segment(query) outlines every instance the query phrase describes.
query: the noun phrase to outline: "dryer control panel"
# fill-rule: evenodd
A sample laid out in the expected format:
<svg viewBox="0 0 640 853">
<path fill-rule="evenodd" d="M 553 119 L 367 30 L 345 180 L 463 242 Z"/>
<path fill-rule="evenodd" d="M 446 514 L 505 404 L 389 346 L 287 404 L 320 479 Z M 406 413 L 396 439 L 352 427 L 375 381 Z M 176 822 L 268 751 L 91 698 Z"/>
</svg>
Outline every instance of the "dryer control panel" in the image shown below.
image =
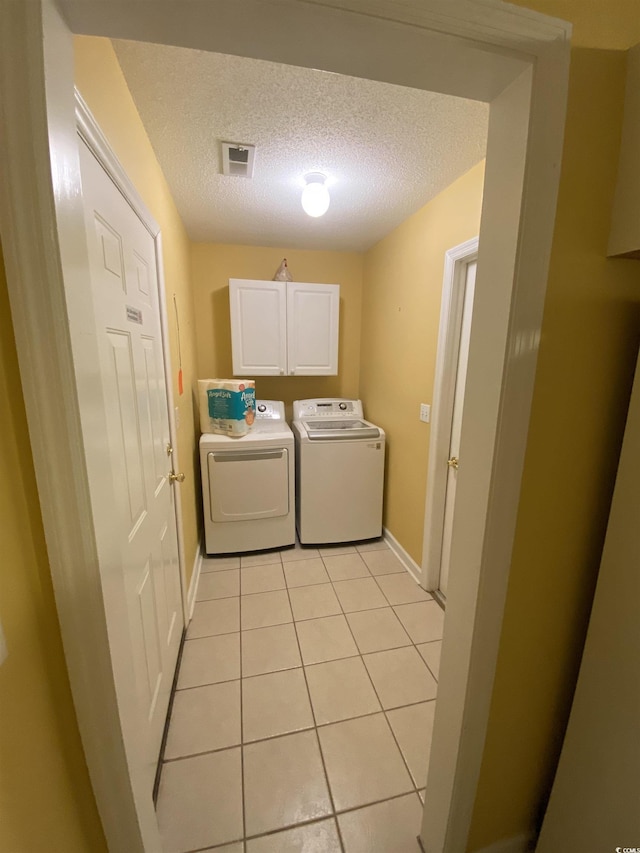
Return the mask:
<svg viewBox="0 0 640 853">
<path fill-rule="evenodd" d="M 256 419 L 266 420 L 283 421 L 285 420 L 285 406 L 283 401 L 263 400 L 256 400 L 256 408 L 255 415 Z"/>
</svg>

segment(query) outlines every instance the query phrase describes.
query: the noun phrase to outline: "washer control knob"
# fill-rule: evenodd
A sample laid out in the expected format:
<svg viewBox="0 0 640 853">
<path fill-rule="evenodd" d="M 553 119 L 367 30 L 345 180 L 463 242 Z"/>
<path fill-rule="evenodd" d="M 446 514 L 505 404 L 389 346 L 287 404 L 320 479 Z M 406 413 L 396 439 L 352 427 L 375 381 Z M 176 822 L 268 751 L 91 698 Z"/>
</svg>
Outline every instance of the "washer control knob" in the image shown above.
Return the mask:
<svg viewBox="0 0 640 853">
<path fill-rule="evenodd" d="M 260 404 L 257 406 L 257 410 L 262 413 L 266 412 L 267 408 L 265 404 Z"/>
<path fill-rule="evenodd" d="M 342 410 L 346 410 L 347 408 L 347 404 L 343 402 L 342 401 L 339 405 L 339 408 Z"/>
</svg>

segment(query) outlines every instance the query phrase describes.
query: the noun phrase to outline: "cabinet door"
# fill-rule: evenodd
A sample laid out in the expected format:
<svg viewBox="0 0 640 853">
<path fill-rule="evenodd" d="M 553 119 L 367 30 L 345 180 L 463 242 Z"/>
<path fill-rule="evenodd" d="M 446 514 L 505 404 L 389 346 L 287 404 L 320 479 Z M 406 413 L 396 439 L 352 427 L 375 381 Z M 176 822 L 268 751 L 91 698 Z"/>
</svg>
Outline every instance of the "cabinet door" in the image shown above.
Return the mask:
<svg viewBox="0 0 640 853">
<path fill-rule="evenodd" d="M 276 282 L 234 279 L 229 279 L 233 372 L 235 376 L 284 375 L 287 369 L 286 348 L 286 288 L 284 282 Z"/>
<path fill-rule="evenodd" d="M 300 283 L 289 283 L 287 289 L 287 307 L 288 375 L 337 375 L 338 369 L 339 285 Z"/>
</svg>

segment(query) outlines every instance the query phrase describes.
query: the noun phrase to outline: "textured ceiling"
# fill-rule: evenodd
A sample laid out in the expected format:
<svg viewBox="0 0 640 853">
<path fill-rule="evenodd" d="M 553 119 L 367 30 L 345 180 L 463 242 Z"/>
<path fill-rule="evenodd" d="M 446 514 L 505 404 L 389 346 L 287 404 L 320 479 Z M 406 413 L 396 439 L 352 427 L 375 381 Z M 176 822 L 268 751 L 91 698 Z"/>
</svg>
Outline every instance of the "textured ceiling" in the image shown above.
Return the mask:
<svg viewBox="0 0 640 853">
<path fill-rule="evenodd" d="M 485 156 L 488 108 L 487 104 L 320 71 L 231 56 L 136 42 L 114 41 L 114 47 L 134 99 L 191 240 L 314 249 L 366 250 Z M 314 220 L 302 212 L 300 197 L 305 172 L 319 171 L 328 175 L 332 203 L 326 216 Z M 221 141 L 256 145 L 254 177 L 249 179 L 221 175 Z"/>
</svg>

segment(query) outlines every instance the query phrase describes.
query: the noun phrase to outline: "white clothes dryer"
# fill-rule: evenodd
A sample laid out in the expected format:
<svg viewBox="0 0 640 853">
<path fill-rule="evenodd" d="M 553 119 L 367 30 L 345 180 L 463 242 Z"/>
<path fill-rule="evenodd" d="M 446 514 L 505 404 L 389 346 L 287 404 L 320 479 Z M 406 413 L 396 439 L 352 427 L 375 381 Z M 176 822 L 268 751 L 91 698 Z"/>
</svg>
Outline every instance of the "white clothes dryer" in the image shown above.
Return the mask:
<svg viewBox="0 0 640 853">
<path fill-rule="evenodd" d="M 294 440 L 292 431 L 285 421 L 284 403 L 278 401 L 256 400 L 256 418 L 252 429 L 247 435 L 237 438 L 215 434 L 203 434 L 200 439 L 200 453 L 206 554 L 220 554 L 284 547 L 295 543 L 295 507 Z"/>
<path fill-rule="evenodd" d="M 364 420 L 362 402 L 358 400 L 333 398 L 295 401 L 293 412 L 293 428 L 296 445 L 296 520 L 299 539 L 302 544 L 328 544 L 376 538 L 382 534 L 385 442 L 385 432 L 379 427 Z"/>
</svg>

